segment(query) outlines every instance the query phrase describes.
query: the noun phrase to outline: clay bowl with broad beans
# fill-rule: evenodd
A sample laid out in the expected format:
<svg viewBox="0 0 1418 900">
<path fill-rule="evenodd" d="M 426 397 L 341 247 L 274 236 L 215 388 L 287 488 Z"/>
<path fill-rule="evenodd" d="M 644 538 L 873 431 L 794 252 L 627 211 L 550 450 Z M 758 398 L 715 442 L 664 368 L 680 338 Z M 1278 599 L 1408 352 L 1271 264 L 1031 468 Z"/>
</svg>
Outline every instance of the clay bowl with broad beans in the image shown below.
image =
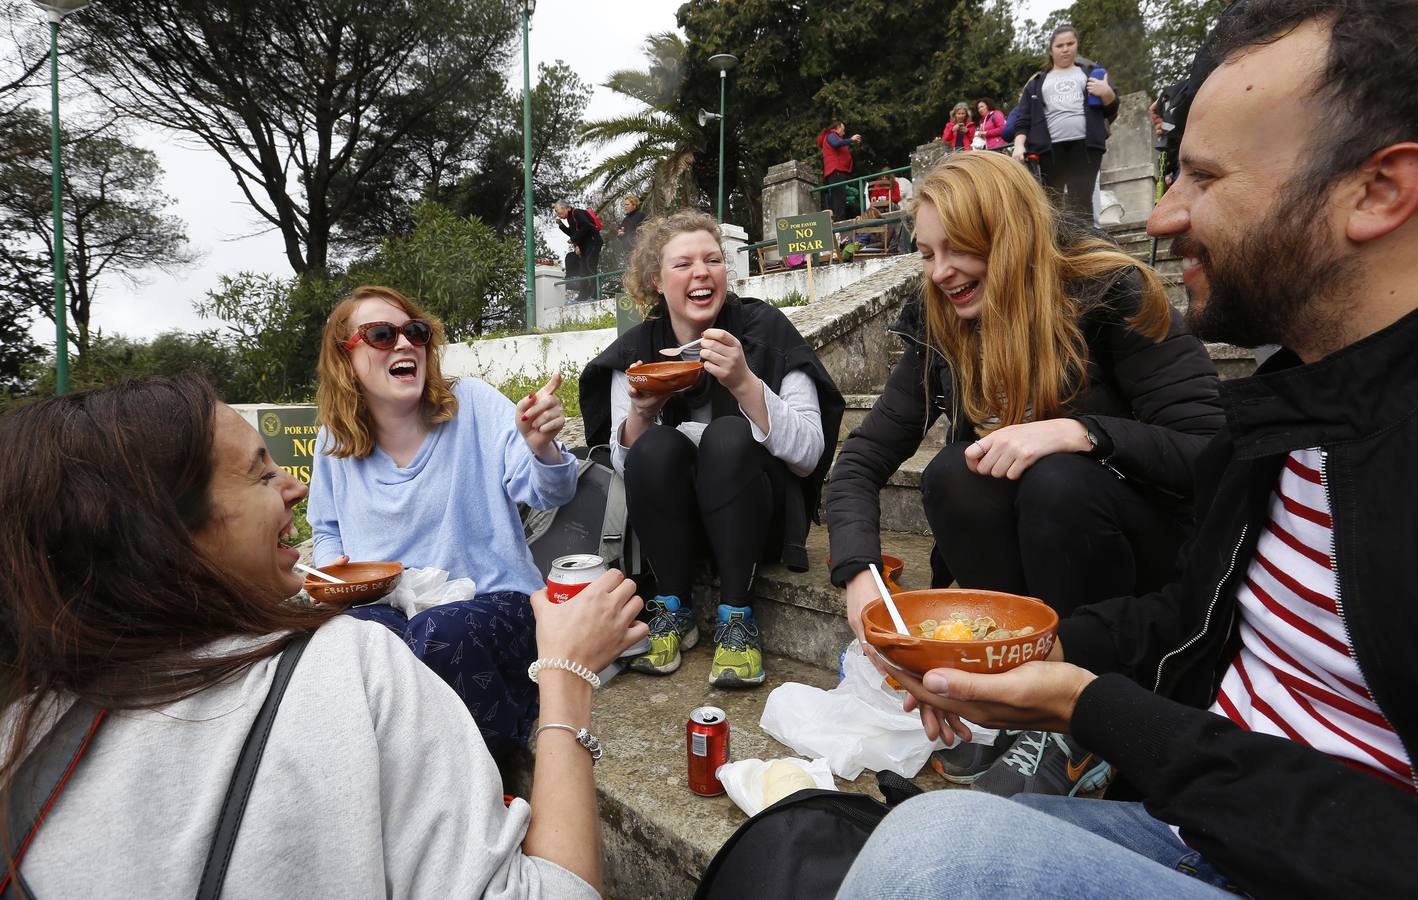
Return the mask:
<svg viewBox="0 0 1418 900">
<path fill-rule="evenodd" d="M 317 603 L 346 606 L 371 602 L 385 596 L 397 586 L 403 571 L 402 563 L 395 562 L 359 561 L 318 567 L 319 571 L 340 579 L 344 584 L 325 581 L 314 576 L 307 575 L 303 587 L 312 600 Z"/>
<path fill-rule="evenodd" d="M 626 375 L 631 385 L 639 391 L 656 394 L 673 393 L 692 387 L 698 380 L 705 365 L 699 361 L 670 361 L 666 362 L 643 363 L 629 367 L 626 371 Z"/>
<path fill-rule="evenodd" d="M 867 604 L 863 611 L 863 628 L 867 641 L 891 664 L 919 677 L 933 668 L 950 668 L 979 673 L 1000 673 L 1034 659 L 1046 658 L 1055 642 L 1059 620 L 1056 612 L 1038 599 L 999 592 L 956 589 L 933 589 L 891 593 L 893 599 L 911 635 L 898 635 L 883 601 L 879 597 Z M 921 634 L 920 625 L 930 619 L 943 624 L 955 620 L 972 623 L 985 616 L 993 620 L 995 627 L 1015 633 L 1010 636 L 991 639 L 938 639 Z"/>
</svg>

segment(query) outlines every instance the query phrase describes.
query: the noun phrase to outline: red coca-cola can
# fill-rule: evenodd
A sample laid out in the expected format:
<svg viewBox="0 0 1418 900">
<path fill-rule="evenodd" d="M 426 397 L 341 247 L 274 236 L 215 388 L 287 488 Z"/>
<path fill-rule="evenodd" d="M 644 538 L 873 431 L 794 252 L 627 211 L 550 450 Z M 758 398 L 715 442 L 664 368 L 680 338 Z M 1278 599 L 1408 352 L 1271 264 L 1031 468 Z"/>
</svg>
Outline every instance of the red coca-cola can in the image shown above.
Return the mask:
<svg viewBox="0 0 1418 900">
<path fill-rule="evenodd" d="M 717 776 L 717 769 L 729 761 L 730 749 L 730 732 L 726 714 L 722 709 L 706 706 L 697 708 L 691 712 L 687 726 L 688 785 L 697 795 L 712 796 L 724 793 L 724 788 Z"/>
<path fill-rule="evenodd" d="M 548 575 L 547 585 L 548 599 L 553 603 L 563 603 L 575 596 L 588 584 L 594 581 L 607 571 L 607 566 L 603 558 L 595 554 L 576 554 L 556 558 Z"/>
</svg>

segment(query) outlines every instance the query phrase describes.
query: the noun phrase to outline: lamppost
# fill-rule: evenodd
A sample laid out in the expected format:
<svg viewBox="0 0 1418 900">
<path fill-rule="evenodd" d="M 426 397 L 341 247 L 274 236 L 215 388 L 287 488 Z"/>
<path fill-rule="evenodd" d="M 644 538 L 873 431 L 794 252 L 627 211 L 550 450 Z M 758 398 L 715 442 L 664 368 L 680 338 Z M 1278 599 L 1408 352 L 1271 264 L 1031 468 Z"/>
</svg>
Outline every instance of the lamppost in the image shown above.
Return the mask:
<svg viewBox="0 0 1418 900">
<path fill-rule="evenodd" d="M 51 43 L 51 153 L 53 221 L 54 317 L 56 325 L 55 389 L 57 394 L 67 394 L 69 376 L 66 315 L 64 242 L 61 199 L 62 192 L 60 158 L 61 146 L 59 108 L 58 37 L 62 19 L 67 15 L 78 11 L 89 4 L 92 0 L 31 0 L 46 12 L 50 23 Z"/>
<path fill-rule="evenodd" d="M 525 279 L 525 320 L 528 331 L 534 327 L 536 311 L 535 286 L 533 182 L 532 171 L 531 110 L 529 44 L 530 19 L 535 10 L 536 0 L 524 0 L 522 22 L 523 74 L 523 95 L 524 233 Z"/>
<path fill-rule="evenodd" d="M 724 175 L 725 129 L 724 125 L 726 80 L 728 70 L 734 67 L 739 60 L 731 54 L 716 54 L 708 59 L 710 65 L 718 69 L 720 74 L 720 86 L 719 139 L 718 184 L 717 215 L 720 222 L 724 222 Z"/>
</svg>

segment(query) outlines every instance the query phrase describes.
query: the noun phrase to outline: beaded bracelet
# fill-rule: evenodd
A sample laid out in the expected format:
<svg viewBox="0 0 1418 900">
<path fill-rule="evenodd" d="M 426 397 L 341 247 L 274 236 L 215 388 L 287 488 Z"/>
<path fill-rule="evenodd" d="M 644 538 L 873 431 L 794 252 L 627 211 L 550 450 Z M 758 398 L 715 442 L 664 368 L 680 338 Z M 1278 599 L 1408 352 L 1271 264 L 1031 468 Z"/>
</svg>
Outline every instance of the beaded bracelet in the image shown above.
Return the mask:
<svg viewBox="0 0 1418 900">
<path fill-rule="evenodd" d="M 572 673 L 587 681 L 593 689 L 598 689 L 601 685 L 601 681 L 598 675 L 582 664 L 563 658 L 554 658 L 552 659 L 538 659 L 531 664 L 528 669 L 528 677 L 534 684 L 538 682 L 538 674 L 541 669 L 561 669 Z"/>
</svg>

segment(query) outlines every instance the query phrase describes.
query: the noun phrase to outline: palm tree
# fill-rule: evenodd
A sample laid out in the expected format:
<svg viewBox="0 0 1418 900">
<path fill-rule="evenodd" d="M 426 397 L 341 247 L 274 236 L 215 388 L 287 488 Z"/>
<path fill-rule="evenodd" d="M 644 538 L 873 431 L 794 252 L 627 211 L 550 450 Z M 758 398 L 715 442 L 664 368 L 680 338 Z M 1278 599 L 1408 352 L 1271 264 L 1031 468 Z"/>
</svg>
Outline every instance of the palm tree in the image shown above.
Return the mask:
<svg viewBox="0 0 1418 900">
<path fill-rule="evenodd" d="M 630 137 L 631 145 L 600 162 L 582 180 L 583 185 L 600 181 L 600 192 L 608 198 L 630 193 L 642 193 L 642 203 L 651 215 L 677 207 L 699 205 L 703 194 L 693 170 L 696 157 L 705 150 L 704 132 L 693 117 L 685 114 L 679 105 L 679 87 L 686 73 L 687 47 L 680 36 L 670 31 L 649 36 L 644 44 L 648 65 L 644 70 L 618 70 L 611 75 L 604 86 L 621 95 L 637 101 L 643 108 L 636 112 L 584 124 L 581 137 L 597 148 Z"/>
</svg>

